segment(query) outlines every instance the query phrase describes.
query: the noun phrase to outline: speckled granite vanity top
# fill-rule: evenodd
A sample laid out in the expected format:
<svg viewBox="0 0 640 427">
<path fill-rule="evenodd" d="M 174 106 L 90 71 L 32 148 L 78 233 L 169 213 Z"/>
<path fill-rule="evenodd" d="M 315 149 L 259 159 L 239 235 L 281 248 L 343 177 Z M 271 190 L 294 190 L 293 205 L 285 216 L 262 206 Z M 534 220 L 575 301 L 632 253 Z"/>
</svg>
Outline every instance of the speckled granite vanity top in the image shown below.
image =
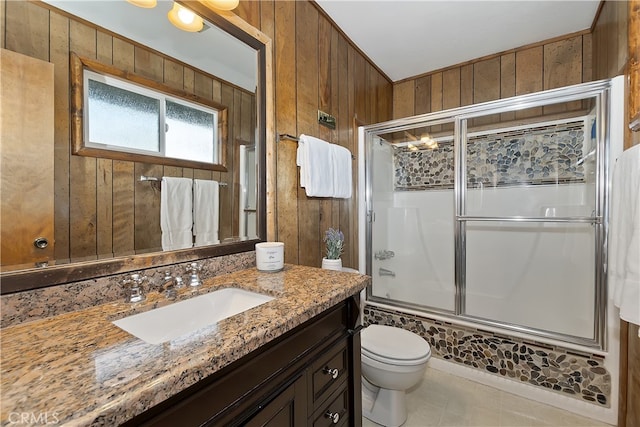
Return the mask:
<svg viewBox="0 0 640 427">
<path fill-rule="evenodd" d="M 151 293 L 145 302 L 133 305 L 122 302 L 107 304 L 2 329 L 1 344 L 1 419 L 2 425 L 25 424 L 18 417 L 25 413 L 41 424 L 46 419 L 53 424 L 86 425 L 115 425 L 130 419 L 306 321 L 364 288 L 369 280 L 367 276 L 299 266 L 286 265 L 284 271 L 276 273 L 263 273 L 250 269 L 208 279 L 195 291 L 181 288 L 177 301 L 225 287 L 235 287 L 274 296 L 274 300 L 183 337 L 158 345 L 148 344 L 113 325 L 112 321 L 129 315 L 174 302 L 157 293 Z"/>
</svg>

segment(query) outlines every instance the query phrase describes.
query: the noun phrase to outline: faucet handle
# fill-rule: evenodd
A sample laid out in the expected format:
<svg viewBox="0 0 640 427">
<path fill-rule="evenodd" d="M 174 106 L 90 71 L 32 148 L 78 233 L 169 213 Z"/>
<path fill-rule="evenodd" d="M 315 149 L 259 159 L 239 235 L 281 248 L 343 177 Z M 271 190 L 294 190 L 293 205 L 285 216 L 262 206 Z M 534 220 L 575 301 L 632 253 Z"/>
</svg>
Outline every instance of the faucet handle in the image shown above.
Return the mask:
<svg viewBox="0 0 640 427">
<path fill-rule="evenodd" d="M 195 287 L 201 285 L 201 281 L 199 277 L 198 273 L 201 269 L 201 265 L 195 262 L 193 262 L 187 267 L 187 271 L 191 272 L 190 273 L 190 286 Z"/>
<path fill-rule="evenodd" d="M 187 271 L 195 273 L 201 270 L 201 268 L 202 268 L 200 264 L 196 262 L 191 262 L 187 267 Z"/>
<path fill-rule="evenodd" d="M 174 286 L 177 290 L 185 286 L 184 285 L 182 277 L 178 276 L 176 276 L 174 280 Z"/>
<path fill-rule="evenodd" d="M 147 279 L 147 276 L 145 276 L 140 273 L 135 273 L 131 275 L 131 281 L 135 284 L 140 284 Z"/>
<path fill-rule="evenodd" d="M 144 301 L 146 298 L 143 293 L 142 286 L 142 282 L 148 278 L 138 273 L 134 273 L 127 279 L 126 277 L 122 282 L 123 286 L 125 286 L 126 296 L 126 302 L 133 303 Z"/>
<path fill-rule="evenodd" d="M 163 281 L 163 285 L 168 282 L 172 280 L 173 280 L 171 270 L 160 270 L 162 271 L 158 271 L 162 274 L 164 274 L 164 276 L 162 280 Z"/>
</svg>

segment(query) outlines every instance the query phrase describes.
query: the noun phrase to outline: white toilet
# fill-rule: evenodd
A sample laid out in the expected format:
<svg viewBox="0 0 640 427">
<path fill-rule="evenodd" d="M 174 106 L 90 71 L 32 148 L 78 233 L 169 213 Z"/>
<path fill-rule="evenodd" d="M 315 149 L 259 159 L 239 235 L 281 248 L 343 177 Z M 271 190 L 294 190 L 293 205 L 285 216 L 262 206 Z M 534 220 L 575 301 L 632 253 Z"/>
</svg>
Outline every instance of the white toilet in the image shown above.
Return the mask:
<svg viewBox="0 0 640 427">
<path fill-rule="evenodd" d="M 381 325 L 370 325 L 362 330 L 361 336 L 362 358 L 362 398 L 363 415 L 370 420 L 387 427 L 396 427 L 401 425 L 407 420 L 407 413 L 405 399 L 405 391 L 417 384 L 422 378 L 431 354 L 430 347 L 426 340 L 412 332 L 399 328 Z"/>
</svg>

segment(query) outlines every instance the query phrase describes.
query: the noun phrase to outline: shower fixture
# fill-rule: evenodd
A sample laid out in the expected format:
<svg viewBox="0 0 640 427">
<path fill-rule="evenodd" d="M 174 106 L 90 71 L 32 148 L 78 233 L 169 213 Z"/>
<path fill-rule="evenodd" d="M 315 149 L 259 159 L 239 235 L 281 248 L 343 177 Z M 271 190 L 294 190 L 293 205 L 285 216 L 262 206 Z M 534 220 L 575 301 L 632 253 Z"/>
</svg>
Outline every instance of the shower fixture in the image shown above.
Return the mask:
<svg viewBox="0 0 640 427">
<path fill-rule="evenodd" d="M 380 260 L 386 260 L 394 257 L 395 253 L 393 251 L 387 250 L 379 250 L 381 251 L 376 251 L 375 256 L 374 254 L 375 259 Z"/>
<path fill-rule="evenodd" d="M 396 274 L 395 272 L 384 268 L 379 268 L 379 276 L 387 276 L 394 277 L 395 279 Z"/>
</svg>

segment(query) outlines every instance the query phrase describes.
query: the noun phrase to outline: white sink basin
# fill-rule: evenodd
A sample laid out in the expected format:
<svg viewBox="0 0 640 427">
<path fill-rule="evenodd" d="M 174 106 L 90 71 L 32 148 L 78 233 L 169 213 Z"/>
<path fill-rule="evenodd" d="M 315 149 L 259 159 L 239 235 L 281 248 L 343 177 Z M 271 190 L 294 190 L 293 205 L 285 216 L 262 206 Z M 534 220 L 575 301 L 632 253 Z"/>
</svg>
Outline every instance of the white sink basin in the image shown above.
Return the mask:
<svg viewBox="0 0 640 427">
<path fill-rule="evenodd" d="M 218 322 L 224 319 L 245 311 L 274 299 L 273 297 L 236 288 L 226 288 L 206 294 L 145 312 L 129 316 L 113 322 L 115 325 L 150 344 L 158 344 L 172 340 Z"/>
</svg>

